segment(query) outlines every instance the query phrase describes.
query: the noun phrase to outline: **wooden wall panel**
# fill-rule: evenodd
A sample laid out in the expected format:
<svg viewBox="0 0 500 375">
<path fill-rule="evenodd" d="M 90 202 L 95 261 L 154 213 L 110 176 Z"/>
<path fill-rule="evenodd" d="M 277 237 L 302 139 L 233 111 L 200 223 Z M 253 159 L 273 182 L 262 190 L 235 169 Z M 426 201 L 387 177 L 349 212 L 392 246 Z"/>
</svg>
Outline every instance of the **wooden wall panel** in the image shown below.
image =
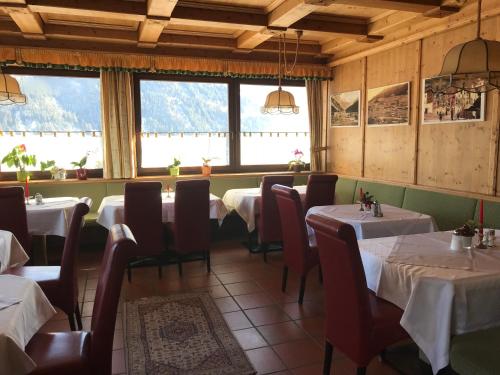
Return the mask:
<svg viewBox="0 0 500 375">
<path fill-rule="evenodd" d="M 415 140 L 417 120 L 415 108 L 417 103 L 419 68 L 420 43 L 416 42 L 390 51 L 367 57 L 367 89 L 410 81 L 410 124 L 399 126 L 367 126 L 366 130 L 364 164 L 365 162 L 365 177 L 374 179 L 414 183 Z"/>
<path fill-rule="evenodd" d="M 328 128 L 328 145 L 329 149 L 327 171 L 334 171 L 339 174 L 354 176 L 362 175 L 363 127 L 330 128 L 328 112 L 326 125 Z M 361 90 L 362 85 L 364 60 L 359 60 L 337 67 L 334 71 L 334 80 L 330 84 L 328 96 L 331 94 L 357 90 Z M 361 112 L 364 108 L 361 104 Z"/>
</svg>

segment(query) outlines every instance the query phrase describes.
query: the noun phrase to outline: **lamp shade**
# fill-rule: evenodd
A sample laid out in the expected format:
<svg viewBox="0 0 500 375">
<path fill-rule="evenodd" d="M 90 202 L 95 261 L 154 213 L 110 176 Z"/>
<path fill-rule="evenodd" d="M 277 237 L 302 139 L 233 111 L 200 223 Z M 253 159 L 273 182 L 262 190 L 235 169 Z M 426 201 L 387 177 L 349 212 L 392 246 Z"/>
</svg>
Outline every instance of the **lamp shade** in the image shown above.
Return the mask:
<svg viewBox="0 0 500 375">
<path fill-rule="evenodd" d="M 279 89 L 275 91 L 270 92 L 267 96 L 265 104 L 261 109 L 262 113 L 273 114 L 299 114 L 299 107 L 295 103 L 294 95 L 287 91 L 282 90 L 281 86 Z"/>
<path fill-rule="evenodd" d="M 26 104 L 26 95 L 22 94 L 18 83 L 16 79 L 9 75 L 0 72 L 0 105 L 21 104 Z"/>
<path fill-rule="evenodd" d="M 463 90 L 473 92 L 484 92 L 500 88 L 500 41 L 485 40 L 481 38 L 476 39 L 456 46 L 449 51 L 445 57 L 440 76 L 449 76 L 448 86 L 452 89 Z"/>
</svg>

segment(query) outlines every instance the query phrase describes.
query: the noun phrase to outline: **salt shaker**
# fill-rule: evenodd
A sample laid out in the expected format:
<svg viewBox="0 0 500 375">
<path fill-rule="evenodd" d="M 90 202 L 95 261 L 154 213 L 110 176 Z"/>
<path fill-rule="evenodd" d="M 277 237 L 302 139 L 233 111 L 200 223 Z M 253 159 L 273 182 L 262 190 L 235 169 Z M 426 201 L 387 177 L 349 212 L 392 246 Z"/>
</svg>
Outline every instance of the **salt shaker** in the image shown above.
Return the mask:
<svg viewBox="0 0 500 375">
<path fill-rule="evenodd" d="M 37 205 L 39 205 L 43 204 L 43 198 L 42 194 L 38 193 L 36 193 L 35 196 L 35 201 Z"/>
<path fill-rule="evenodd" d="M 487 246 L 490 247 L 494 247 L 495 245 L 495 231 L 494 229 L 490 229 L 487 233 Z"/>
</svg>

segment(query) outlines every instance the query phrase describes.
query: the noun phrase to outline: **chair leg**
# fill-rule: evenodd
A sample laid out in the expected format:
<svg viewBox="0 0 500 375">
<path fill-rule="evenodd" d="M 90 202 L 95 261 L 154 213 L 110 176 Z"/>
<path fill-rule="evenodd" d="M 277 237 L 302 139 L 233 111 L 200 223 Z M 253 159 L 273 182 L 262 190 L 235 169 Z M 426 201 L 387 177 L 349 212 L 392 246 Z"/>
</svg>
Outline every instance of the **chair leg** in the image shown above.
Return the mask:
<svg viewBox="0 0 500 375">
<path fill-rule="evenodd" d="M 330 373 L 332 360 L 333 352 L 333 346 L 327 341 L 325 341 L 325 350 L 323 368 L 323 375 L 329 375 Z"/>
<path fill-rule="evenodd" d="M 75 309 L 75 314 L 78 330 L 83 330 L 82 321 L 79 305 L 77 302 Z"/>
<path fill-rule="evenodd" d="M 301 279 L 299 295 L 298 303 L 301 305 L 303 304 L 303 299 L 305 290 L 306 282 L 306 276 L 302 276 Z"/>
<path fill-rule="evenodd" d="M 286 290 L 287 283 L 288 271 L 288 267 L 286 266 L 283 267 L 282 280 L 282 289 L 281 287 L 282 292 L 285 292 Z"/>
<path fill-rule="evenodd" d="M 357 370 L 356 375 L 366 375 L 366 367 L 358 367 Z"/>
<path fill-rule="evenodd" d="M 265 261 L 267 264 L 267 258 L 268 244 L 264 243 L 261 243 L 261 250 L 263 254 L 264 263 Z"/>
<path fill-rule="evenodd" d="M 210 273 L 211 271 L 211 266 L 210 251 L 207 251 L 206 254 L 206 259 L 207 273 Z"/>
<path fill-rule="evenodd" d="M 181 276 L 182 278 L 183 272 L 182 265 L 182 261 L 179 257 L 177 264 L 178 262 L 178 268 L 179 276 Z"/>
<path fill-rule="evenodd" d="M 71 331 L 76 331 L 75 318 L 74 313 L 72 313 L 67 315 Z"/>
<path fill-rule="evenodd" d="M 128 281 L 130 284 L 132 277 L 131 267 L 130 263 L 127 266 L 127 273 Z"/>
</svg>

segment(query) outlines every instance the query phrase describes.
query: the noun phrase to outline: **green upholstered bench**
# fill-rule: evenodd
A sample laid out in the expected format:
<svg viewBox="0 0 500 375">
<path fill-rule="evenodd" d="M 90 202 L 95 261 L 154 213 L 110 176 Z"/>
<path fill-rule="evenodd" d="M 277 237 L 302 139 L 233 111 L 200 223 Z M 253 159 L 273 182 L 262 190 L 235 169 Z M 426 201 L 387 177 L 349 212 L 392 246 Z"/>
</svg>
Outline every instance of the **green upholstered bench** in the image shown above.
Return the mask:
<svg viewBox="0 0 500 375">
<path fill-rule="evenodd" d="M 405 187 L 380 183 L 364 181 L 358 181 L 356 187 L 352 203 L 358 202 L 359 198 L 359 192 L 361 187 L 364 192 L 368 192 L 375 197 L 377 201 L 397 207 L 401 207 L 405 193 Z"/>
<path fill-rule="evenodd" d="M 402 208 L 426 214 L 433 216 L 438 226 L 441 231 L 453 229 L 459 227 L 469 220 L 473 219 L 477 201 L 478 200 L 470 198 L 410 188 L 406 188 Z"/>
<path fill-rule="evenodd" d="M 450 357 L 450 362 L 452 369 L 462 375 L 495 375 L 500 374 L 500 327 L 473 332 L 453 337 L 451 344 Z"/>
<path fill-rule="evenodd" d="M 484 228 L 493 228 L 500 229 L 500 202 L 493 202 L 484 200 Z M 474 220 L 478 221 L 479 213 L 479 201 L 477 201 L 476 208 L 474 216 Z"/>
<path fill-rule="evenodd" d="M 339 178 L 336 184 L 335 199 L 335 204 L 352 204 L 356 188 L 357 180 L 345 178 Z"/>
</svg>

